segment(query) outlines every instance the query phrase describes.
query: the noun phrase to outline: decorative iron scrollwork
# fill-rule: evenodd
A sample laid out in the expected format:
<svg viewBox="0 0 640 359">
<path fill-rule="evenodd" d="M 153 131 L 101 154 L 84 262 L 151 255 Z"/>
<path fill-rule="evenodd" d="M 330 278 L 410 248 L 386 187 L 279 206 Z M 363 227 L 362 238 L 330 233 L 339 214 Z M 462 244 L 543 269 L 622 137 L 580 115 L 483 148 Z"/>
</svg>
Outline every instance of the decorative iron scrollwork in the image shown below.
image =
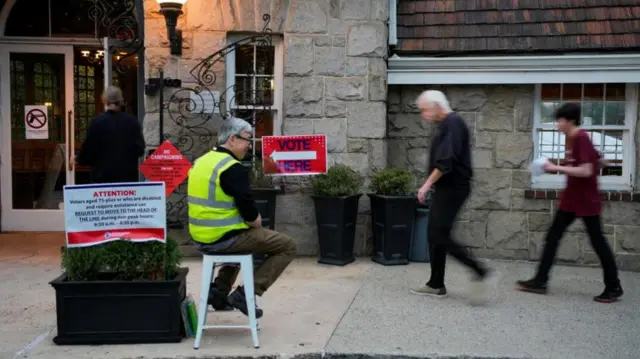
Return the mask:
<svg viewBox="0 0 640 359">
<path fill-rule="evenodd" d="M 264 26 L 260 33 L 247 36 L 224 47 L 204 59 L 191 69 L 190 74 L 194 81 L 191 84 L 187 83 L 173 92 L 168 100 L 161 103 L 160 127 L 162 140 L 169 140 L 188 158 L 193 161 L 214 146 L 215 135 L 221 122 L 233 116 L 241 118 L 252 124 L 254 128 L 259 125 L 262 111 L 271 113 L 273 98 L 267 95 L 264 86 L 258 84 L 261 76 L 253 71 L 244 75 L 244 79 L 254 84 L 248 88 L 243 88 L 237 84 L 229 87 L 224 86 L 218 97 L 216 89 L 220 87 L 218 81 L 225 81 L 224 72 L 224 59 L 242 45 L 252 45 L 258 48 L 272 48 L 272 31 L 269 27 L 270 15 L 263 14 Z M 167 204 L 167 216 L 170 228 L 181 228 L 185 223 L 187 206 L 186 183 L 175 190 Z M 167 114 L 173 123 L 167 126 L 162 122 Z M 273 62 L 265 66 L 273 68 Z M 169 131 L 162 130 L 171 127 Z"/>
<path fill-rule="evenodd" d="M 102 30 L 101 32 L 113 42 L 109 47 L 108 52 L 114 56 L 123 52 L 122 56 L 119 56 L 115 67 L 117 72 L 124 73 L 130 70 L 131 66 L 126 64 L 125 60 L 140 53 L 144 46 L 144 41 L 139 35 L 139 24 L 136 12 L 136 4 L 137 0 L 89 0 L 92 4 L 89 9 L 88 15 L 97 25 Z"/>
</svg>

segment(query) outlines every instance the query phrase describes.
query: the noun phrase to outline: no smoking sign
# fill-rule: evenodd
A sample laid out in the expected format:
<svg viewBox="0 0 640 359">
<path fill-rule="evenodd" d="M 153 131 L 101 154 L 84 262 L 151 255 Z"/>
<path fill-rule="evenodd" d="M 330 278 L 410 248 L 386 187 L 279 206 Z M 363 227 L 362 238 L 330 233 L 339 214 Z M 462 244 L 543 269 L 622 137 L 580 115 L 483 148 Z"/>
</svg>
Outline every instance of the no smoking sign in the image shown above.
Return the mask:
<svg viewBox="0 0 640 359">
<path fill-rule="evenodd" d="M 49 139 L 48 124 L 48 111 L 47 106 L 35 105 L 27 105 L 25 108 L 25 139 Z"/>
</svg>

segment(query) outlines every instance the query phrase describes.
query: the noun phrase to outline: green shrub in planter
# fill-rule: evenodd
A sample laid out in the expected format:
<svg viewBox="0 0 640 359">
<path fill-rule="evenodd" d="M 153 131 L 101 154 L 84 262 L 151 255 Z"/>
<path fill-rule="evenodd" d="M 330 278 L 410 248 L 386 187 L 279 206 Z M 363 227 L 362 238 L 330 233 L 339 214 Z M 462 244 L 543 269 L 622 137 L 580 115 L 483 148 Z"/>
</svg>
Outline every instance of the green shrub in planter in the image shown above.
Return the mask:
<svg viewBox="0 0 640 359">
<path fill-rule="evenodd" d="M 180 342 L 184 336 L 184 326 L 181 313 L 181 305 L 186 295 L 186 278 L 189 268 L 179 268 L 182 257 L 176 240 L 168 238 L 166 243 L 150 242 L 137 243 L 124 240 L 120 240 L 94 246 L 77 248 L 63 248 L 62 259 L 63 274 L 50 282 L 56 293 L 57 336 L 52 340 L 58 345 L 73 344 L 93 345 Z"/>
<path fill-rule="evenodd" d="M 153 241 L 139 243 L 121 240 L 95 246 L 75 248 L 64 248 L 62 254 L 62 266 L 69 281 L 121 280 L 161 280 L 166 278 L 172 278 L 176 276 L 182 259 L 182 254 L 180 250 L 178 241 L 172 238 L 168 238 L 166 244 Z"/>
<path fill-rule="evenodd" d="M 375 171 L 370 186 L 373 193 L 368 194 L 371 201 L 371 213 L 372 231 L 374 239 L 374 252 L 373 261 L 385 265 L 401 265 L 409 263 L 409 255 L 417 201 L 413 191 L 411 190 L 414 183 L 413 176 L 409 170 L 397 168 L 389 168 Z"/>
<path fill-rule="evenodd" d="M 360 193 L 364 184 L 364 177 L 359 173 L 347 166 L 342 164 L 338 164 L 330 168 L 326 174 L 315 176 L 312 180 L 313 193 L 315 196 L 332 197 L 352 196 Z"/>
<path fill-rule="evenodd" d="M 359 200 L 364 182 L 364 176 L 345 165 L 339 164 L 330 168 L 326 174 L 315 176 L 312 180 L 313 195 L 319 244 L 319 263 L 337 265 L 347 265 L 355 260 L 353 251 Z"/>
<path fill-rule="evenodd" d="M 405 196 L 412 192 L 411 188 L 414 182 L 413 176 L 409 170 L 397 168 L 389 168 L 375 171 L 371 181 L 370 188 L 375 194 L 387 196 Z"/>
</svg>

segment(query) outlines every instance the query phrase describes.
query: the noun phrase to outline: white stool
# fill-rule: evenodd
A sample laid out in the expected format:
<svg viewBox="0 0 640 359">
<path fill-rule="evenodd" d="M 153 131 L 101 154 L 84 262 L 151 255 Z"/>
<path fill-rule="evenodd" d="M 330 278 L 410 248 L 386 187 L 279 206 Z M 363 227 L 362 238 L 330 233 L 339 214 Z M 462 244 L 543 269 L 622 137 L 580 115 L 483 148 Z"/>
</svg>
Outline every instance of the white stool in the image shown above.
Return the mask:
<svg viewBox="0 0 640 359">
<path fill-rule="evenodd" d="M 255 300 L 253 266 L 253 258 L 252 254 L 231 255 L 224 254 L 216 255 L 209 255 L 203 254 L 201 292 L 198 310 L 198 324 L 194 346 L 194 350 L 199 348 L 203 330 L 208 329 L 228 329 L 235 328 L 250 329 L 251 331 L 253 342 L 255 348 L 259 348 L 258 333 L 258 323 L 255 310 L 256 306 Z M 243 278 L 246 301 L 249 317 L 249 325 L 206 325 L 206 319 L 208 311 L 208 295 L 214 272 L 214 267 L 216 263 L 239 263 Z"/>
</svg>

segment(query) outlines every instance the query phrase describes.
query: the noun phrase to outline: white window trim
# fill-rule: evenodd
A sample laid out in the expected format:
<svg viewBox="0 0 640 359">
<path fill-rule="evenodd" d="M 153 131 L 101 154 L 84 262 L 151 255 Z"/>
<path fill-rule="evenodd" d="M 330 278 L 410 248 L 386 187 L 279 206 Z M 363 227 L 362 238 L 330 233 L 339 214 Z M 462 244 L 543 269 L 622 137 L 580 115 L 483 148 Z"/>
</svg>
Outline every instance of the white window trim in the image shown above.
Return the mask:
<svg viewBox="0 0 640 359">
<path fill-rule="evenodd" d="M 607 126 L 607 129 L 616 129 L 625 130 L 623 137 L 624 148 L 623 149 L 623 175 L 619 177 L 598 176 L 599 184 L 601 190 L 632 190 L 635 182 L 635 141 L 635 129 L 637 120 L 638 108 L 638 84 L 627 83 L 625 91 L 625 126 Z M 541 92 L 542 84 L 535 84 L 534 116 L 532 136 L 533 142 L 533 154 L 534 158 L 538 158 L 538 130 L 546 128 L 553 128 L 553 124 L 541 124 Z M 566 184 L 566 176 L 562 175 L 555 175 L 545 174 L 532 178 L 531 187 L 535 189 L 562 189 Z M 583 126 L 584 129 L 589 129 L 591 126 Z"/>
<path fill-rule="evenodd" d="M 283 77 L 284 46 L 282 36 L 271 35 L 271 42 L 274 47 L 274 103 L 270 108 L 275 114 L 273 121 L 273 135 L 277 136 L 282 134 L 283 100 L 283 90 L 284 86 Z M 235 83 L 235 58 L 236 50 L 231 50 L 226 56 L 225 60 L 226 86 L 226 108 L 230 110 L 235 109 L 252 109 L 252 106 L 237 106 L 231 101 L 235 102 L 235 93 L 234 89 Z M 227 37 L 227 45 L 231 45 L 235 42 L 245 39 L 251 35 L 242 34 L 229 34 Z M 253 153 L 255 156 L 256 146 L 256 142 L 262 141 L 253 138 Z M 255 126 L 253 129 L 253 135 L 255 138 Z"/>
<path fill-rule="evenodd" d="M 561 79 L 563 83 L 623 83 L 640 77 L 640 54 L 607 54 L 539 56 L 491 56 L 459 57 L 401 57 L 396 54 L 388 58 L 388 85 L 417 85 L 477 84 L 481 85 L 502 84 L 525 84 L 554 83 Z"/>
</svg>

